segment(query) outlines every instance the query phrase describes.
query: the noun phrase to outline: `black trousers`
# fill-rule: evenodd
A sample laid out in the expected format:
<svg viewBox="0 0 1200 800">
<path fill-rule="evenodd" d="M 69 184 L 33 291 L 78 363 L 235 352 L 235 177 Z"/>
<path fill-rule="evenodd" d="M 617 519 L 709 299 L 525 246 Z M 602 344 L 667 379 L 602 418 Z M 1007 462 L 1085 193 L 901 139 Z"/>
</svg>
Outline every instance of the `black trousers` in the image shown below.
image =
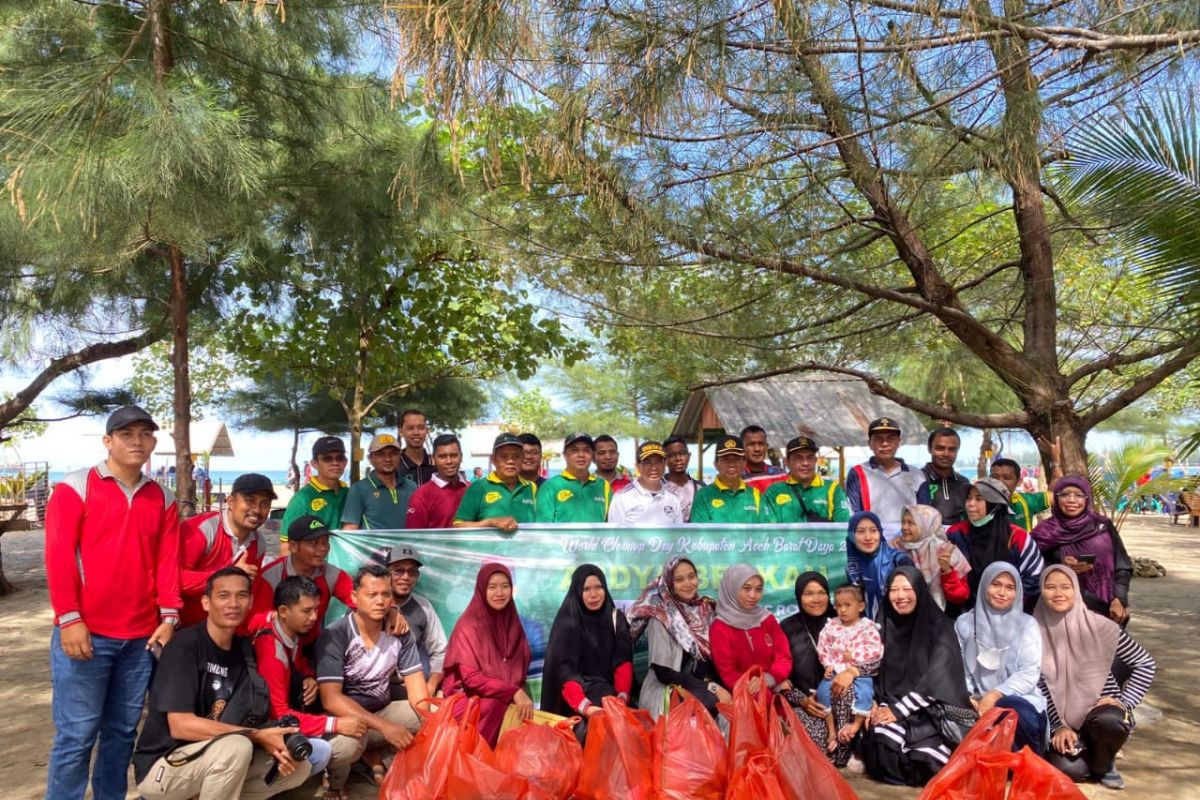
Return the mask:
<svg viewBox="0 0 1200 800">
<path fill-rule="evenodd" d="M 1103 705 L 1090 711 L 1078 732 L 1082 749 L 1079 754 L 1072 756 L 1059 753 L 1048 747 L 1045 758 L 1048 762 L 1077 782 L 1085 781 L 1090 777 L 1100 777 L 1112 769 L 1116 754 L 1128 739 L 1132 729 L 1132 721 L 1124 709 L 1109 705 Z"/>
</svg>

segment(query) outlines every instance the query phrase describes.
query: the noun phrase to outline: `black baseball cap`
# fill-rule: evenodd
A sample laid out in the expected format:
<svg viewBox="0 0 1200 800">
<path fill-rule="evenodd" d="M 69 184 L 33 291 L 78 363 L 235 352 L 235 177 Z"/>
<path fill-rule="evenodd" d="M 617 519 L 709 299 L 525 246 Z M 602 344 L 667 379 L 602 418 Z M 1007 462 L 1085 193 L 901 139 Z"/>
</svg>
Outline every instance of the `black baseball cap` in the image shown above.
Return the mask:
<svg viewBox="0 0 1200 800">
<path fill-rule="evenodd" d="M 881 417 L 870 422 L 868 429 L 868 437 L 878 432 L 892 432 L 901 433 L 901 430 L 896 421 L 888 417 Z"/>
<path fill-rule="evenodd" d="M 296 519 L 288 526 L 288 541 L 302 541 L 313 540 L 330 534 L 330 530 L 324 521 L 314 515 L 306 515 Z"/>
<path fill-rule="evenodd" d="M 745 454 L 743 443 L 740 437 L 730 435 L 721 439 L 716 450 L 716 457 L 720 457 L 724 455 L 733 455 L 744 456 Z"/>
<path fill-rule="evenodd" d="M 493 445 L 493 453 L 499 449 L 506 446 L 512 446 L 523 447 L 523 444 L 518 436 L 512 433 L 506 432 L 497 436 Z"/>
<path fill-rule="evenodd" d="M 344 444 L 340 438 L 332 436 L 323 436 L 314 442 L 312 449 L 312 457 L 316 460 L 321 454 L 338 453 L 345 454 L 346 450 Z"/>
<path fill-rule="evenodd" d="M 586 443 L 590 448 L 595 449 L 595 443 L 593 439 L 588 433 L 582 432 L 575 432 L 567 435 L 564 441 L 564 450 L 568 448 L 573 444 L 581 441 Z"/>
<path fill-rule="evenodd" d="M 160 428 L 148 412 L 136 405 L 130 405 L 119 408 L 108 417 L 106 424 L 106 435 L 110 435 L 115 431 L 139 422 L 147 423 L 155 432 Z"/>
<path fill-rule="evenodd" d="M 794 452 L 801 450 L 811 450 L 814 452 L 819 452 L 819 448 L 816 442 L 812 439 L 806 436 L 801 435 L 789 440 L 786 446 L 786 454 L 789 455 Z"/>
<path fill-rule="evenodd" d="M 264 475 L 256 473 L 248 473 L 239 476 L 233 482 L 230 493 L 246 495 L 263 493 L 269 494 L 273 499 L 277 498 L 272 481 Z"/>
</svg>

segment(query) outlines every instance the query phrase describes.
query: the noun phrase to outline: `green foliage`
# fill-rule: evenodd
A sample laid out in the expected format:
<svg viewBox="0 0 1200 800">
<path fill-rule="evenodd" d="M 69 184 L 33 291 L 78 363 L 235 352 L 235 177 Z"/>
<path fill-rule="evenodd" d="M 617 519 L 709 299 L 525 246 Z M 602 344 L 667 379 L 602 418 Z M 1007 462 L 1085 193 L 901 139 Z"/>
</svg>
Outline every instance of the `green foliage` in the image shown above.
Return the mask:
<svg viewBox="0 0 1200 800">
<path fill-rule="evenodd" d="M 193 419 L 202 419 L 209 415 L 220 413 L 241 372 L 233 356 L 211 337 L 196 344 L 193 340 L 189 356 L 189 370 L 191 386 Z M 171 419 L 173 415 L 174 371 L 170 358 L 170 346 L 165 342 L 158 342 L 135 355 L 133 361 L 134 370 L 130 386 L 144 408 L 159 419 Z"/>
<path fill-rule="evenodd" d="M 568 425 L 564 416 L 554 410 L 548 397 L 540 388 L 535 387 L 521 391 L 504 399 L 500 406 L 499 415 L 503 429 L 516 433 L 535 433 L 542 439 L 562 438 L 568 431 Z"/>
<path fill-rule="evenodd" d="M 1118 450 L 1100 457 L 1093 454 L 1090 459 L 1089 470 L 1094 503 L 1098 510 L 1110 517 L 1119 531 L 1137 499 L 1181 490 L 1188 482 L 1184 479 L 1171 478 L 1169 469 L 1140 485 L 1136 482 L 1153 469 L 1162 467 L 1173 455 L 1170 447 L 1143 440 L 1131 440 Z"/>
</svg>

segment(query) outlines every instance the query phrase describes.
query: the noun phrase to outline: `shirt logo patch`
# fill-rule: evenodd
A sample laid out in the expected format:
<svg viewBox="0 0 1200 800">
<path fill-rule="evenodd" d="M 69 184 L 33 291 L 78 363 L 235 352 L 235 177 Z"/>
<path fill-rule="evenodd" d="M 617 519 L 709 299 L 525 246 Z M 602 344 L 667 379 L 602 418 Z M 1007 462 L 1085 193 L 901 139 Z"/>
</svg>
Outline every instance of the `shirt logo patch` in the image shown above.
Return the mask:
<svg viewBox="0 0 1200 800">
<path fill-rule="evenodd" d="M 725 505 L 725 501 L 721 498 L 714 498 L 711 503 L 713 508 L 720 508 Z"/>
<path fill-rule="evenodd" d="M 484 502 L 490 504 L 500 500 L 501 496 L 501 493 L 497 491 L 491 491 L 486 493 L 484 497 Z"/>
<path fill-rule="evenodd" d="M 784 505 L 791 502 L 792 498 L 788 495 L 784 494 L 776 495 L 776 501 L 775 501 L 777 505 Z"/>
<path fill-rule="evenodd" d="M 556 498 L 558 502 L 565 502 L 573 496 L 573 492 L 569 489 L 562 489 L 557 492 Z"/>
<path fill-rule="evenodd" d="M 327 501 L 323 498 L 318 497 L 313 499 L 310 504 L 311 510 L 315 511 L 319 511 L 326 507 Z"/>
</svg>

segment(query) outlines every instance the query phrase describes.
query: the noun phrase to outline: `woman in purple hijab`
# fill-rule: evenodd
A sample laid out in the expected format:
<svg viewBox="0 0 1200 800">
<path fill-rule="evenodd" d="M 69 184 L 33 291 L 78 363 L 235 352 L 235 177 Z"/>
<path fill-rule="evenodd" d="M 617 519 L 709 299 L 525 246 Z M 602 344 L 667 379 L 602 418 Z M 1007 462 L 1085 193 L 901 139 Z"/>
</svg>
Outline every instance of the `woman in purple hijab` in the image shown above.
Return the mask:
<svg viewBox="0 0 1200 800">
<path fill-rule="evenodd" d="M 1123 626 L 1128 623 L 1128 592 L 1133 570 L 1132 562 L 1112 521 L 1093 509 L 1092 488 L 1088 479 L 1078 476 L 1066 476 L 1054 483 L 1051 517 L 1037 525 L 1031 533 L 1047 564 L 1060 563 L 1072 569 L 1077 575 L 1085 602 L 1089 610 L 1110 618 Z"/>
</svg>

